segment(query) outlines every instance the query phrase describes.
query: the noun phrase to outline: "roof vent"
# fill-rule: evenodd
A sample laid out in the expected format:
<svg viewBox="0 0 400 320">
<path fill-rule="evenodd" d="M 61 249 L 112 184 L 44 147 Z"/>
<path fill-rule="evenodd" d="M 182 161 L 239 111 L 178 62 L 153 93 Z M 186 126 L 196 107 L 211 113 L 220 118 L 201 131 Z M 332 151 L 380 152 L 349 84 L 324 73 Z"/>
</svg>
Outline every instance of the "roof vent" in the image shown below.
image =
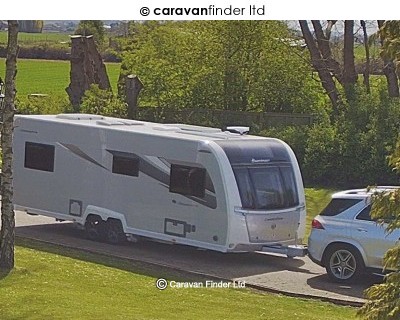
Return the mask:
<svg viewBox="0 0 400 320">
<path fill-rule="evenodd" d="M 237 134 L 244 135 L 249 133 L 250 129 L 249 127 L 239 126 L 229 126 L 228 128 L 227 126 L 225 131 L 226 131 Z"/>
<path fill-rule="evenodd" d="M 164 124 L 164 126 L 167 126 L 176 127 L 184 131 L 194 132 L 205 133 L 220 133 L 222 129 L 209 127 L 193 125 L 183 124 Z"/>
<path fill-rule="evenodd" d="M 141 121 L 133 120 L 125 119 L 121 119 L 117 121 L 121 122 L 126 125 L 145 125 L 145 122 Z"/>
<path fill-rule="evenodd" d="M 104 117 L 99 115 L 85 114 L 59 114 L 55 117 L 59 119 L 72 120 L 103 120 L 104 118 Z"/>
<path fill-rule="evenodd" d="M 114 118 L 116 119 L 110 118 L 106 118 L 108 119 L 104 119 L 96 121 L 96 124 L 106 126 L 127 126 L 144 125 L 144 122 L 131 120 L 120 119 Z"/>
<path fill-rule="evenodd" d="M 165 131 L 174 132 L 180 131 L 180 128 L 179 127 L 175 127 L 162 125 L 157 125 L 153 127 L 153 130 L 161 131 Z"/>
</svg>

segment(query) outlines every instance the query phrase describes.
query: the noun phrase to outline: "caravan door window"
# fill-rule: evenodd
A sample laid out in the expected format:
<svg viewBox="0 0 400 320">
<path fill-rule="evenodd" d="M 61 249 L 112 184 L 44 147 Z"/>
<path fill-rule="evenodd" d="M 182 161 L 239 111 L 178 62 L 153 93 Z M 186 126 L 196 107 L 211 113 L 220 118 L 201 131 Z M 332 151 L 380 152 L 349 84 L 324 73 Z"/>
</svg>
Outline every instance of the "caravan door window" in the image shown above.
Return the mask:
<svg viewBox="0 0 400 320">
<path fill-rule="evenodd" d="M 41 144 L 37 143 L 29 142 L 25 142 L 25 152 L 24 167 L 26 168 L 38 170 L 43 171 L 54 172 L 54 167 L 55 149 L 54 145 Z"/>
<path fill-rule="evenodd" d="M 195 196 L 204 199 L 205 195 L 206 170 L 203 168 L 194 167 L 172 164 L 171 167 L 170 181 L 170 185 L 169 192 L 174 193 L 191 196 Z"/>
</svg>

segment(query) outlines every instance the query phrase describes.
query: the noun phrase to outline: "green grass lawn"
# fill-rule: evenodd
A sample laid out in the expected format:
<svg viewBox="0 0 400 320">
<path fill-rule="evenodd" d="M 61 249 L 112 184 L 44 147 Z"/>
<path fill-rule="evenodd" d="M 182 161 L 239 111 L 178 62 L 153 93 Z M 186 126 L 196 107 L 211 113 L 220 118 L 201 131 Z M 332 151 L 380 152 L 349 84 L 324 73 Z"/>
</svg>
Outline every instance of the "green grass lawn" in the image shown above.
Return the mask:
<svg viewBox="0 0 400 320">
<path fill-rule="evenodd" d="M 365 48 L 364 44 L 356 44 L 354 48 L 354 52 L 355 58 L 356 63 L 365 62 L 366 60 L 365 52 Z M 381 49 L 379 45 L 373 44 L 373 45 L 369 47 L 369 52 L 371 60 L 372 59 L 376 59 L 380 58 L 380 51 Z"/>
<path fill-rule="evenodd" d="M 30 94 L 34 93 L 49 94 L 47 95 L 66 97 L 67 95 L 64 89 L 69 85 L 70 79 L 70 61 L 64 61 L 40 60 L 26 59 L 18 59 L 17 64 L 17 69 L 18 69 L 16 82 L 17 94 L 18 98 L 25 97 Z M 116 92 L 117 84 L 120 68 L 120 63 L 106 63 L 106 66 L 110 81 L 114 92 Z M 5 71 L 5 59 L 0 59 L 0 76 L 4 81 Z"/>
<path fill-rule="evenodd" d="M 70 41 L 69 34 L 65 33 L 27 33 L 19 32 L 18 36 L 18 40 L 20 45 L 33 44 L 46 44 L 50 45 L 51 44 Z M 7 46 L 7 41 L 8 35 L 6 31 L 0 31 L 0 45 Z"/>
<path fill-rule="evenodd" d="M 307 213 L 306 224 L 306 236 L 304 241 L 306 242 L 310 233 L 311 229 L 311 223 L 312 219 L 322 211 L 331 199 L 331 196 L 335 191 L 331 189 L 317 188 L 305 188 L 306 200 L 306 209 Z"/>
<path fill-rule="evenodd" d="M 162 292 L 155 287 L 156 278 L 161 276 L 170 279 L 183 280 L 182 275 L 178 276 L 128 262 L 99 255 L 89 254 L 75 250 L 62 248 L 19 239 L 16 249 L 16 268 L 8 275 L 0 275 L 0 316 L 1 320 L 16 319 L 177 319 L 280 319 L 284 320 L 291 319 L 330 319 L 355 319 L 356 309 L 317 301 L 305 300 L 258 292 L 248 289 L 174 289 L 168 288 Z"/>
</svg>

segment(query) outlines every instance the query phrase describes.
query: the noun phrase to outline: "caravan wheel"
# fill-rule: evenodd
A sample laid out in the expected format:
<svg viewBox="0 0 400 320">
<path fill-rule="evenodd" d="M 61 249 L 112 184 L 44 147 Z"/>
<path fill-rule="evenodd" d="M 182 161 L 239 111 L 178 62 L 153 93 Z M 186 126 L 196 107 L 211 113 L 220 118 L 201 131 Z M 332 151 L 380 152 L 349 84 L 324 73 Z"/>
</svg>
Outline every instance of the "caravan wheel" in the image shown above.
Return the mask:
<svg viewBox="0 0 400 320">
<path fill-rule="evenodd" d="M 108 243 L 113 244 L 118 244 L 125 241 L 126 240 L 126 236 L 123 229 L 121 221 L 116 219 L 108 219 L 105 226 L 105 239 Z"/>
<path fill-rule="evenodd" d="M 102 239 L 103 238 L 104 228 L 104 222 L 99 216 L 95 215 L 91 215 L 87 217 L 85 224 L 85 229 L 86 237 L 91 240 L 98 241 Z"/>
</svg>

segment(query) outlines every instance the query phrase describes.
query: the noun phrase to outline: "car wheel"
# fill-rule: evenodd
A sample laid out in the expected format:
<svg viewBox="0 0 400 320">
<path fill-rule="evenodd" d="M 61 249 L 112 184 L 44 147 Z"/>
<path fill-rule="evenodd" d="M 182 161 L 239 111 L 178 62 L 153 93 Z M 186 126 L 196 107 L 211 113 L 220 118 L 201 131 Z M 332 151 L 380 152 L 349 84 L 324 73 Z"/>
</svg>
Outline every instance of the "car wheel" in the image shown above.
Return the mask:
<svg viewBox="0 0 400 320">
<path fill-rule="evenodd" d="M 117 244 L 125 241 L 126 240 L 126 236 L 123 230 L 123 228 L 120 220 L 114 219 L 108 219 L 105 226 L 105 239 L 108 243 L 113 244 Z"/>
<path fill-rule="evenodd" d="M 103 226 L 104 222 L 99 216 L 95 215 L 91 215 L 87 217 L 85 224 L 85 233 L 87 238 L 91 240 L 97 241 L 102 240 L 103 236 Z"/>
<path fill-rule="evenodd" d="M 351 282 L 355 280 L 363 273 L 364 269 L 364 264 L 361 256 L 358 250 L 351 245 L 343 244 L 337 244 L 328 248 L 326 253 L 325 260 L 325 266 L 327 273 L 330 278 L 336 282 Z"/>
</svg>

